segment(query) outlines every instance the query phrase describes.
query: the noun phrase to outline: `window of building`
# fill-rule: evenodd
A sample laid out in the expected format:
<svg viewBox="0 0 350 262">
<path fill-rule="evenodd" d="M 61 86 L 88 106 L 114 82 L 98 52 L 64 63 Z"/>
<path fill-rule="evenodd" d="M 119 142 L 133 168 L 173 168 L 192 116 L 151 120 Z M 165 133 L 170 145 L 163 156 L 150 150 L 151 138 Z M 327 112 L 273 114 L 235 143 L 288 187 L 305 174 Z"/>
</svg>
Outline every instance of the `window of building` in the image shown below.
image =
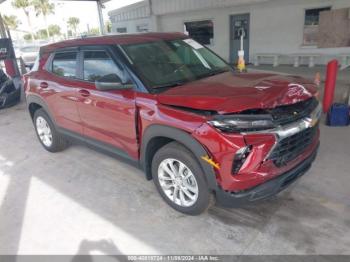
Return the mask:
<svg viewBox="0 0 350 262">
<path fill-rule="evenodd" d="M 127 28 L 125 27 L 118 27 L 120 28 L 116 28 L 116 31 L 119 33 L 127 33 Z"/>
<path fill-rule="evenodd" d="M 55 74 L 60 76 L 73 78 L 76 77 L 77 59 L 76 61 L 77 56 L 77 52 L 63 52 L 61 53 L 56 53 L 53 60 L 52 65 L 52 72 Z"/>
<path fill-rule="evenodd" d="M 198 42 L 204 45 L 208 45 L 212 44 L 213 38 L 214 37 L 213 24 L 212 20 L 205 20 L 203 21 L 187 22 L 184 24 L 185 28 L 185 33 Z"/>
<path fill-rule="evenodd" d="M 136 31 L 139 32 L 148 32 L 149 31 L 148 26 L 147 24 L 140 24 L 142 25 L 137 25 L 136 27 Z"/>
<path fill-rule="evenodd" d="M 93 82 L 103 77 L 110 75 L 117 76 L 119 79 L 121 75 L 121 71 L 119 68 L 111 58 L 105 51 L 84 51 L 84 61 L 83 68 L 84 80 Z"/>
<path fill-rule="evenodd" d="M 309 9 L 305 10 L 305 21 L 304 25 L 303 44 L 305 46 L 317 46 L 318 42 L 319 22 L 320 13 L 324 11 L 328 11 L 331 10 L 331 7 L 325 7 L 323 8 Z"/>
</svg>

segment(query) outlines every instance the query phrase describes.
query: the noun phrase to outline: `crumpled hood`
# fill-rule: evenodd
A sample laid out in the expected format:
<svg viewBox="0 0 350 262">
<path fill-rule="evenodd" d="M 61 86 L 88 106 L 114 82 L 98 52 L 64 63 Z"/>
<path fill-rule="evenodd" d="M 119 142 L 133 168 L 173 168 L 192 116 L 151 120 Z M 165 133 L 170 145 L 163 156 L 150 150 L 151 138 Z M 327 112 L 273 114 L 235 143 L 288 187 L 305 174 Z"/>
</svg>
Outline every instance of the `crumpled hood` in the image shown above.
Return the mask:
<svg viewBox="0 0 350 262">
<path fill-rule="evenodd" d="M 216 111 L 221 114 L 234 113 L 249 109 L 256 109 L 273 108 L 277 106 L 292 104 L 305 100 L 315 95 L 317 91 L 315 84 L 310 81 L 300 77 L 261 73 L 247 73 L 237 74 L 228 72 L 207 78 L 188 83 L 184 85 L 172 88 L 158 95 L 158 101 L 163 104 L 201 110 Z"/>
</svg>

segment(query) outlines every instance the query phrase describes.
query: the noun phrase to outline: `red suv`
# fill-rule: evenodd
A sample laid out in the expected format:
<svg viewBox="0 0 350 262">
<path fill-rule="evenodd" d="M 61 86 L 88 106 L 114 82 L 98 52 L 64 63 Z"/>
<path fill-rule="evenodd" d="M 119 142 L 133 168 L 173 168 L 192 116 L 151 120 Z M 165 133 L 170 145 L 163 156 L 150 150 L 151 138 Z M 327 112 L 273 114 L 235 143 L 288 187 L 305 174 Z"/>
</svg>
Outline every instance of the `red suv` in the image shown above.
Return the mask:
<svg viewBox="0 0 350 262">
<path fill-rule="evenodd" d="M 172 207 L 181 212 L 193 215 L 203 212 L 215 198 L 218 204 L 234 207 L 267 198 L 281 191 L 306 172 L 315 158 L 319 143 L 318 122 L 321 110 L 317 97 L 317 89 L 313 83 L 302 78 L 263 73 L 236 73 L 226 62 L 204 46 L 182 34 L 176 33 L 148 33 L 148 34 L 86 38 L 56 43 L 42 47 L 32 71 L 24 76 L 27 103 L 39 140 L 47 151 L 56 152 L 63 150 L 71 140 L 79 140 L 110 153 L 120 155 L 138 162 L 143 169 L 147 180 L 153 180 L 162 198 Z"/>
</svg>

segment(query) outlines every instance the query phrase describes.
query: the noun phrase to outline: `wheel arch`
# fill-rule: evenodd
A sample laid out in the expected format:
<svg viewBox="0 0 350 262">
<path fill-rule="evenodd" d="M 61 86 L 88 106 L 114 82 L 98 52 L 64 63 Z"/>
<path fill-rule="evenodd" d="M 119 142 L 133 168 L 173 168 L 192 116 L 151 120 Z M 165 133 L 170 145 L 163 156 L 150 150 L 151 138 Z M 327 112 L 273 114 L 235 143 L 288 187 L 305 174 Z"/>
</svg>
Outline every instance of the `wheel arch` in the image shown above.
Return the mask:
<svg viewBox="0 0 350 262">
<path fill-rule="evenodd" d="M 27 103 L 27 107 L 29 112 L 32 119 L 33 120 L 34 115 L 35 111 L 41 108 L 45 110 L 46 114 L 47 113 L 54 124 L 55 126 L 56 124 L 55 120 L 46 102 L 40 97 L 36 95 L 28 95 L 26 99 Z"/>
<path fill-rule="evenodd" d="M 155 124 L 148 127 L 144 132 L 142 138 L 141 150 L 140 155 L 140 163 L 145 173 L 147 181 L 152 179 L 151 164 L 155 153 L 162 147 L 168 143 L 175 141 L 181 144 L 187 148 L 193 153 L 197 160 L 205 175 L 206 180 L 210 189 L 216 190 L 217 186 L 216 177 L 213 167 L 201 159 L 202 155 L 203 156 L 209 155 L 208 154 L 204 147 L 195 139 L 188 133 L 184 131 L 177 128 L 156 124 Z"/>
</svg>

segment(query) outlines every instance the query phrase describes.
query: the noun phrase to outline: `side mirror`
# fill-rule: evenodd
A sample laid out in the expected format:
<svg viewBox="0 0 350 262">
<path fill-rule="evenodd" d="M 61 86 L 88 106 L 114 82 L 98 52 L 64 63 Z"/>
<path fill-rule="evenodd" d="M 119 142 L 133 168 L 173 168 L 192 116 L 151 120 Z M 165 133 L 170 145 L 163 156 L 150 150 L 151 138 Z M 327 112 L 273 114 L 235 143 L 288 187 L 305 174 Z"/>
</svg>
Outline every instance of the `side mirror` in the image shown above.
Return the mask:
<svg viewBox="0 0 350 262">
<path fill-rule="evenodd" d="M 106 75 L 95 81 L 95 85 L 97 90 L 103 91 L 114 90 L 118 90 L 131 89 L 135 86 L 133 84 L 127 83 L 122 83 L 121 79 L 116 75 L 114 74 L 108 74 L 110 75 Z"/>
</svg>

